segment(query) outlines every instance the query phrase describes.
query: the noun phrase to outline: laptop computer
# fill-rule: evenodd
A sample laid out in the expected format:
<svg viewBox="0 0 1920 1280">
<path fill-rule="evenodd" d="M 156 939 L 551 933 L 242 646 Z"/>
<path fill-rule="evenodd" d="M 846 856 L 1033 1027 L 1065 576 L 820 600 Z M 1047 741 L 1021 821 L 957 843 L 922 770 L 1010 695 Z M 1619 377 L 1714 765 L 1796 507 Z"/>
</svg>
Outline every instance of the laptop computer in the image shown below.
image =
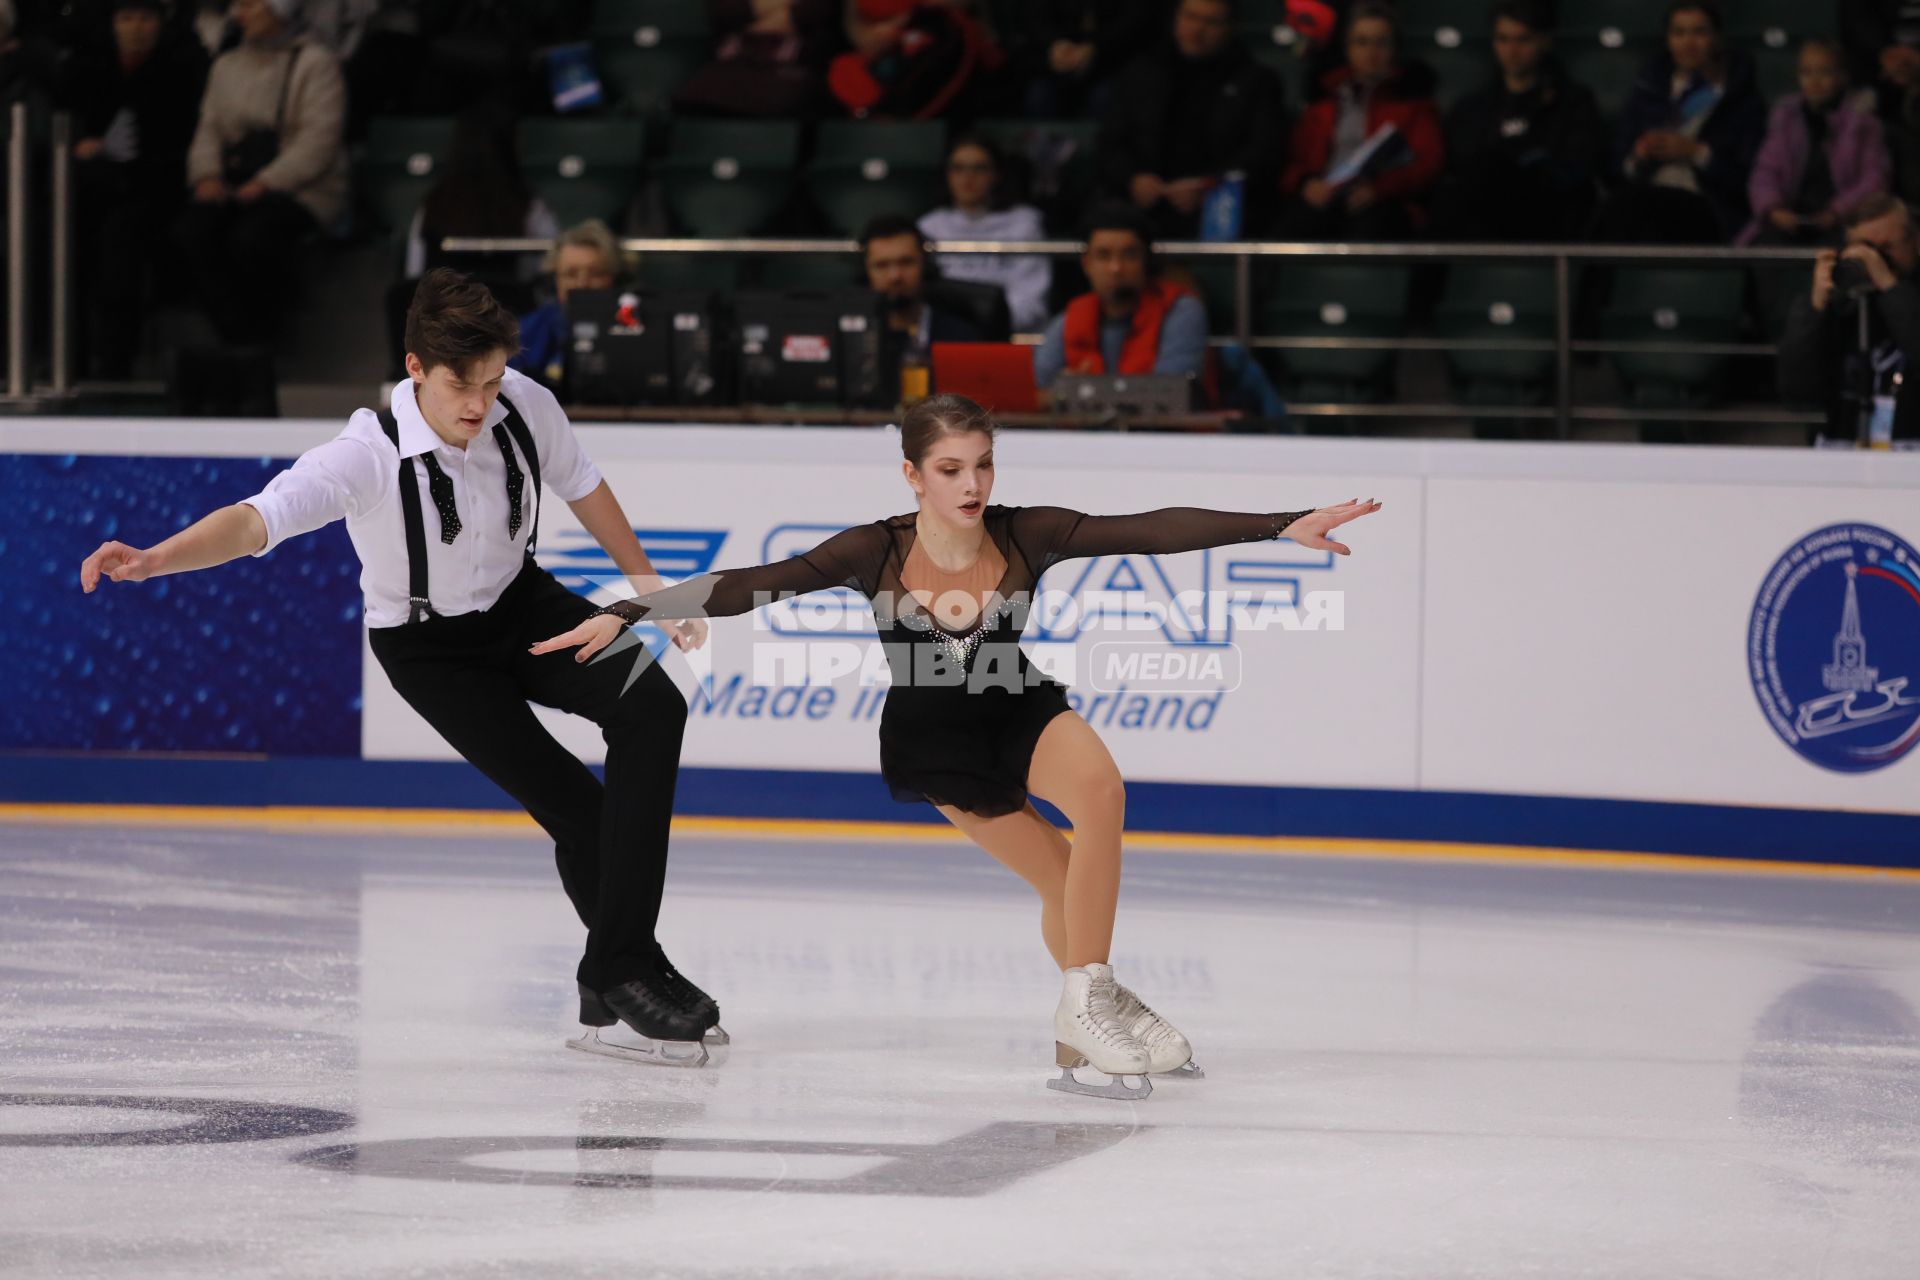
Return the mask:
<svg viewBox="0 0 1920 1280">
<path fill-rule="evenodd" d="M 1038 411 L 1039 403 L 1034 378 L 1033 348 L 1009 343 L 943 343 L 934 343 L 931 350 L 934 391 L 966 395 L 994 413 L 1029 413 Z"/>
</svg>

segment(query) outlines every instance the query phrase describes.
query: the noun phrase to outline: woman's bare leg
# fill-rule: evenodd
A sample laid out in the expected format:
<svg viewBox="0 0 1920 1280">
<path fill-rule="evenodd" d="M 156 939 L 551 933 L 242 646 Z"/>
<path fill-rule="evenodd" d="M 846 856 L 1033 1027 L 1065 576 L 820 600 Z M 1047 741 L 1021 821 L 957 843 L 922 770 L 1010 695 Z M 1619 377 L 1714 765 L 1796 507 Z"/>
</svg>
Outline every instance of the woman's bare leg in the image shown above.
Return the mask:
<svg viewBox="0 0 1920 1280">
<path fill-rule="evenodd" d="M 935 806 L 964 834 L 1035 888 L 1041 898 L 1043 939 L 1053 959 L 1063 970 L 1067 965 L 1067 933 L 1065 921 L 1065 902 L 1070 846 L 1066 836 L 1028 803 L 1021 811 L 1000 817 L 982 818 L 949 806 Z"/>
<path fill-rule="evenodd" d="M 1065 886 L 1066 964 L 1071 967 L 1108 962 L 1121 875 L 1121 846 L 1125 809 L 1124 782 L 1104 743 L 1077 712 L 1061 712 L 1049 722 L 1037 742 L 1029 768 L 1028 790 L 1059 808 L 1072 824 L 1073 833 Z"/>
</svg>

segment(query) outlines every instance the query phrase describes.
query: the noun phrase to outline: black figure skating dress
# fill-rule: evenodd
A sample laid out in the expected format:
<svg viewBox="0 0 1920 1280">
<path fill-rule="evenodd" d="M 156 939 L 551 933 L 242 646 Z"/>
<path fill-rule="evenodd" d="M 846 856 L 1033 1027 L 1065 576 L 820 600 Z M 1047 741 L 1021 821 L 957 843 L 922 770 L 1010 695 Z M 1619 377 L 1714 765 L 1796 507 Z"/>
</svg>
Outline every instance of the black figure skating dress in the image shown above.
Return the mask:
<svg viewBox="0 0 1920 1280">
<path fill-rule="evenodd" d="M 1065 687 L 1032 667 L 1018 644 L 1040 575 L 1062 560 L 1118 554 L 1165 554 L 1277 538 L 1299 513 L 1238 513 L 1179 507 L 1122 516 L 1093 516 L 1065 508 L 988 506 L 981 519 L 1005 572 L 969 629 L 955 632 L 942 626 L 900 580 L 917 538 L 916 514 L 904 514 L 843 530 L 807 552 L 775 564 L 715 571 L 604 609 L 628 621 L 733 615 L 803 594 L 845 585 L 869 599 L 893 679 L 879 724 L 881 774 L 897 800 L 950 805 L 981 817 L 1008 815 L 1025 807 L 1028 766 L 1041 733 L 1054 716 L 1069 709 Z"/>
</svg>

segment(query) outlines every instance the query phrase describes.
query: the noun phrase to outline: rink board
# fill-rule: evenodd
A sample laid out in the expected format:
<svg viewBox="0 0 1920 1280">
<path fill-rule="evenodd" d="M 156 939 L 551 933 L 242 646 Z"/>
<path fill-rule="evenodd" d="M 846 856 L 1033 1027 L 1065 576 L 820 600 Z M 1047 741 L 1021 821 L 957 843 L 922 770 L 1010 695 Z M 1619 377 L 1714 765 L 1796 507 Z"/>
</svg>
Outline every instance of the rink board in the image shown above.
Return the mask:
<svg viewBox="0 0 1920 1280">
<path fill-rule="evenodd" d="M 1282 542 L 1063 563 L 1040 586 L 1066 612 L 1028 626 L 1029 654 L 1067 681 L 1134 786 L 1130 820 L 1160 829 L 1368 835 L 1738 852 L 1817 844 L 1820 861 L 1909 862 L 1920 815 L 1920 754 L 1898 743 L 1910 699 L 1920 708 L 1920 593 L 1906 613 L 1903 558 L 1920 534 L 1920 458 L 1772 450 L 1006 433 L 994 501 L 1108 512 L 1181 505 L 1265 511 L 1377 496 L 1385 509 L 1343 532 L 1356 554 L 1338 559 Z M 202 510 L 250 495 L 277 463 L 332 435 L 337 423 L 13 422 L 0 426 L 0 469 L 58 499 L 61 468 L 92 475 L 85 510 L 15 508 L 6 560 L 10 594 L 30 602 L 0 623 L 16 661 L 4 669 L 6 800 L 131 799 L 156 790 L 183 802 L 422 804 L 415 783 L 500 804 L 398 700 L 365 650 L 353 607 L 354 564 L 339 528 L 211 573 L 82 596 L 71 584 L 80 557 L 108 535 L 150 545 Z M 690 700 L 683 812 L 910 819 L 924 815 L 890 801 L 874 779 L 880 689 L 858 669 L 826 674 L 873 643 L 864 601 L 842 592 L 716 624 L 706 650 L 663 658 Z M 848 525 L 912 508 L 893 432 L 857 429 L 582 427 L 581 432 L 661 569 L 676 576 L 791 555 Z M 1875 691 L 1802 697 L 1801 718 L 1827 735 L 1804 750 L 1788 744 L 1762 707 L 1750 637 L 1762 597 L 1809 535 L 1830 525 L 1889 535 L 1888 569 L 1859 576 L 1858 627 Z M 1796 597 L 1819 610 L 1781 616 L 1783 678 L 1804 692 L 1842 623 L 1837 564 Z M 541 562 L 579 590 L 612 570 L 562 503 L 542 520 Z M 1183 617 L 1174 605 L 1237 590 L 1267 592 L 1265 627 L 1244 616 Z M 1853 737 L 1885 737 L 1893 759 L 1840 769 L 1815 757 Z M 587 723 L 551 715 L 549 727 L 586 759 L 598 759 L 599 734 Z M 146 503 L 139 485 L 172 469 L 192 476 Z M 226 718 L 179 705 L 203 689 L 233 705 Z"/>
</svg>

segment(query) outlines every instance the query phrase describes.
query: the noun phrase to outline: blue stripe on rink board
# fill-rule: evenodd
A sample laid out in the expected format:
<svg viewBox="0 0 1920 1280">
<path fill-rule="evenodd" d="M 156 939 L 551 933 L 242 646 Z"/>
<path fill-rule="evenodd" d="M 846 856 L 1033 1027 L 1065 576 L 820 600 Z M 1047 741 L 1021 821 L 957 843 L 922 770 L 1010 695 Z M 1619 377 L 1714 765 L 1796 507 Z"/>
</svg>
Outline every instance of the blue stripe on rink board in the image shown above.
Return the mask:
<svg viewBox="0 0 1920 1280">
<path fill-rule="evenodd" d="M 1435 841 L 1561 847 L 1891 867 L 1920 867 L 1920 817 L 1865 813 L 1474 793 L 1322 788 L 1290 788 L 1133 782 L 1128 785 L 1128 824 L 1138 830 L 1201 834 Z M 369 761 L 310 757 L 217 759 L 0 754 L 0 802 L 488 809 L 514 809 L 508 797 L 465 763 Z M 931 806 L 896 803 L 875 774 L 687 767 L 680 772 L 678 812 L 700 816 L 940 822 Z"/>
</svg>

